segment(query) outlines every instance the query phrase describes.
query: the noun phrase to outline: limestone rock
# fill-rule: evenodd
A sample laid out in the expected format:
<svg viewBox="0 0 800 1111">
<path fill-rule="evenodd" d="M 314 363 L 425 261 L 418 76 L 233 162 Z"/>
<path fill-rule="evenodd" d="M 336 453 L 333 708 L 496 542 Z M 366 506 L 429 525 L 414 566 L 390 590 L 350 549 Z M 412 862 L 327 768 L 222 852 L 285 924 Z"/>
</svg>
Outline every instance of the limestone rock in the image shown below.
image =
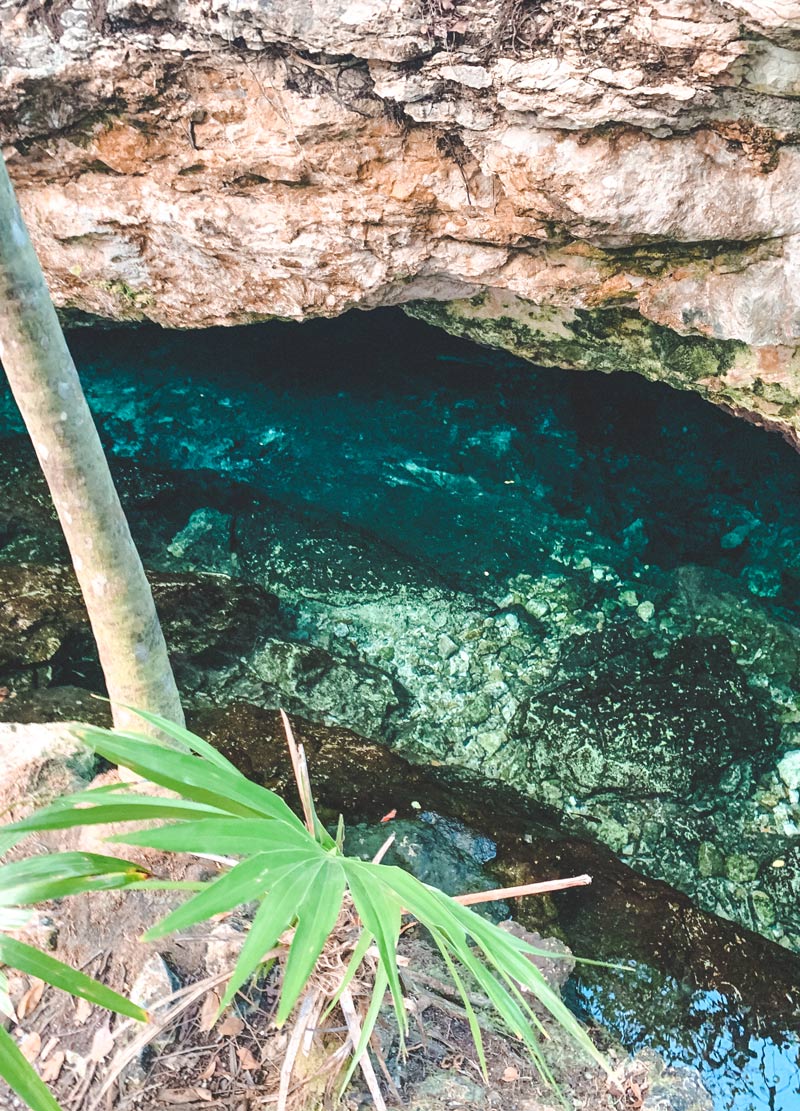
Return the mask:
<svg viewBox="0 0 800 1111">
<path fill-rule="evenodd" d="M 97 758 L 60 723 L 34 724 L 4 723 L 0 724 L 0 809 L 5 821 L 20 820 L 38 806 L 45 805 L 60 795 L 86 788 L 93 778 L 97 767 Z"/>
<path fill-rule="evenodd" d="M 57 304 L 83 314 L 181 327 L 336 314 L 354 306 L 404 304 L 440 325 L 553 366 L 633 370 L 693 391 L 797 442 L 800 428 L 800 215 L 795 197 L 800 153 L 800 73 L 797 5 L 663 0 L 574 3 L 565 21 L 555 0 L 508 9 L 503 0 L 457 5 L 281 0 L 277 3 L 121 0 L 102 10 L 81 0 L 63 0 L 54 12 L 28 0 L 0 14 L 0 137 Z"/>
<path fill-rule="evenodd" d="M 777 767 L 779 775 L 786 787 L 790 790 L 796 791 L 800 790 L 800 750 L 792 750 L 785 754 L 778 763 Z"/>
</svg>

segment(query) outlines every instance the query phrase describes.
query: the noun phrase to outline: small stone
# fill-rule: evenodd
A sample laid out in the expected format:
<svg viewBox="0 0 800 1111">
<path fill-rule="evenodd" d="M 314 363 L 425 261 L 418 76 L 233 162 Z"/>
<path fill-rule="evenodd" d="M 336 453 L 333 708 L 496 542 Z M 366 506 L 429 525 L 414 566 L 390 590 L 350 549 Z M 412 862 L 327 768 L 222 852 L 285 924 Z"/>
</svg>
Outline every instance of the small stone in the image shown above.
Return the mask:
<svg viewBox="0 0 800 1111">
<path fill-rule="evenodd" d="M 782 586 L 780 571 L 757 567 L 746 567 L 741 576 L 744 580 L 750 592 L 759 597 L 775 597 L 780 593 Z"/>
<path fill-rule="evenodd" d="M 778 764 L 778 773 L 785 786 L 790 790 L 796 790 L 800 789 L 800 750 L 794 750 L 785 754 Z"/>
<path fill-rule="evenodd" d="M 645 601 L 638 605 L 636 612 L 640 619 L 645 622 L 649 622 L 653 617 L 655 613 L 655 607 L 653 603 L 649 601 Z"/>
<path fill-rule="evenodd" d="M 774 925 L 776 918 L 776 913 L 775 908 L 771 900 L 767 894 L 760 890 L 754 890 L 751 894 L 753 909 L 756 918 L 762 926 L 769 926 Z"/>
<path fill-rule="evenodd" d="M 726 865 L 724 854 L 711 842 L 705 841 L 700 844 L 698 851 L 698 870 L 703 877 L 720 876 L 725 875 Z"/>
<path fill-rule="evenodd" d="M 335 636 L 339 637 L 343 637 L 347 636 L 349 632 L 349 628 L 346 624 L 342 623 L 337 623 L 333 628 L 333 632 Z"/>
<path fill-rule="evenodd" d="M 443 634 L 439 636 L 437 643 L 439 654 L 444 659 L 448 659 L 458 651 L 459 645 L 448 634 Z"/>
<path fill-rule="evenodd" d="M 634 607 L 638 605 L 638 598 L 636 592 L 632 590 L 624 590 L 619 597 L 621 603 L 630 607 Z"/>
<path fill-rule="evenodd" d="M 142 967 L 131 988 L 129 995 L 131 1001 L 149 1011 L 181 987 L 180 982 L 161 956 L 157 953 L 150 956 Z M 141 1051 L 127 1067 L 124 1074 L 125 1082 L 138 1085 L 144 1078 L 144 1055 Z M 175 1024 L 170 1024 L 149 1043 L 149 1049 L 159 1053 L 172 1044 L 177 1034 Z"/>
<path fill-rule="evenodd" d="M 507 739 L 507 735 L 503 732 L 499 731 L 486 731 L 478 734 L 476 740 L 481 749 L 489 756 L 493 756 Z"/>
<path fill-rule="evenodd" d="M 526 601 L 524 608 L 533 617 L 540 620 L 547 616 L 550 611 L 550 607 L 549 603 L 542 599 L 532 598 Z"/>
<path fill-rule="evenodd" d="M 740 546 L 759 523 L 754 517 L 749 520 L 737 526 L 724 535 L 720 542 L 723 549 L 731 550 Z"/>
<path fill-rule="evenodd" d="M 725 861 L 725 872 L 729 880 L 738 884 L 748 884 L 754 880 L 758 872 L 758 865 L 756 860 L 744 854 L 733 854 Z"/>
</svg>

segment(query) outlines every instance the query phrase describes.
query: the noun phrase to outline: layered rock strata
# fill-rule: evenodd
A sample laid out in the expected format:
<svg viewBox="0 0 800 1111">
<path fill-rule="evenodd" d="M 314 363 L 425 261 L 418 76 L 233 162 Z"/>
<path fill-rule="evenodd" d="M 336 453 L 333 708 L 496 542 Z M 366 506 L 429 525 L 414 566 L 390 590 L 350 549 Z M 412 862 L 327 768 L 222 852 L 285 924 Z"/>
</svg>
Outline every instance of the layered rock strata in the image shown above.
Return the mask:
<svg viewBox="0 0 800 1111">
<path fill-rule="evenodd" d="M 800 431 L 800 209 L 796 188 L 800 166 L 800 4 L 698 0 L 566 0 L 279 0 L 267 6 L 255 0 L 27 0 L 0 13 L 0 139 L 59 306 L 115 320 L 147 318 L 176 327 L 338 314 L 349 308 L 401 303 L 427 320 L 549 365 L 605 370 L 629 369 L 688 388 L 797 442 Z"/>
</svg>

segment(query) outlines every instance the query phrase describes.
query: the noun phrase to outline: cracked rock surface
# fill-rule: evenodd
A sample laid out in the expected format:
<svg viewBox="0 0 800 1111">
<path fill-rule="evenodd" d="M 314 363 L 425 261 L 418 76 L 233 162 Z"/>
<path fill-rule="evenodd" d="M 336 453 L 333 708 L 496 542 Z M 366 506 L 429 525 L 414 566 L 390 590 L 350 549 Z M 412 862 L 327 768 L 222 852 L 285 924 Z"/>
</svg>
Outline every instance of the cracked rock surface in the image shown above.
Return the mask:
<svg viewBox="0 0 800 1111">
<path fill-rule="evenodd" d="M 0 6 L 0 138 L 57 302 L 65 309 L 118 320 L 150 319 L 175 328 L 337 314 L 349 308 L 399 304 L 437 324 L 549 366 L 637 371 L 693 391 L 796 442 L 800 433 L 800 212 L 796 194 L 800 155 L 800 4 L 789 2 L 517 0 L 280 0 L 265 6 L 254 0 L 25 0 Z"/>
</svg>

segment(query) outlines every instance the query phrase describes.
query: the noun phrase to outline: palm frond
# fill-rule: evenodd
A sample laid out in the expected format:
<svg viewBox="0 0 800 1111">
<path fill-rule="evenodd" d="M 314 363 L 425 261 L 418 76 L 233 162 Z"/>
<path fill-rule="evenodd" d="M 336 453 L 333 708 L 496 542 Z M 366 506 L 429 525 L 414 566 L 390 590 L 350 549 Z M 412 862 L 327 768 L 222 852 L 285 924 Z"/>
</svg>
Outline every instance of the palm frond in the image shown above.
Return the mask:
<svg viewBox="0 0 800 1111">
<path fill-rule="evenodd" d="M 284 1023 L 303 1000 L 304 1014 L 347 1004 L 347 1027 L 360 1030 L 344 1080 L 360 1064 L 375 1078 L 364 1058 L 387 990 L 402 1040 L 409 1024 L 397 953 L 403 915 L 410 915 L 430 933 L 461 1000 L 483 1070 L 487 1065 L 479 1021 L 466 982 L 474 983 L 490 1002 L 497 1019 L 512 1035 L 522 1041 L 543 1078 L 554 1084 L 542 1047 L 543 1024 L 530 1003 L 535 1000 L 571 1035 L 577 1048 L 607 1072 L 612 1071 L 586 1033 L 532 961 L 540 951 L 399 868 L 344 856 L 342 823 L 334 838 L 322 827 L 314 807 L 305 759 L 286 719 L 287 735 L 304 810 L 305 824 L 275 792 L 252 783 L 200 738 L 149 713 L 142 716 L 180 743 L 182 750 L 161 746 L 135 733 L 116 734 L 99 728 L 79 728 L 78 736 L 95 751 L 174 793 L 172 798 L 150 797 L 131 787 L 91 789 L 63 799 L 9 828 L 11 836 L 94 823 L 159 822 L 155 827 L 115 833 L 110 840 L 177 853 L 225 853 L 232 861 L 228 871 L 208 882 L 185 884 L 164 882 L 125 870 L 136 867 L 111 858 L 65 853 L 57 876 L 48 865 L 24 867 L 10 877 L 15 901 L 29 901 L 107 885 L 190 890 L 190 897 L 147 932 L 146 939 L 158 938 L 255 900 L 257 909 L 220 1005 L 221 1012 L 267 959 L 281 953 L 283 975 L 276 1022 Z M 317 965 L 345 921 L 357 925 L 347 936 L 348 954 L 336 987 L 324 1000 L 308 988 Z M 350 986 L 355 976 L 371 978 L 372 1001 L 359 1019 L 351 1014 Z"/>
</svg>

